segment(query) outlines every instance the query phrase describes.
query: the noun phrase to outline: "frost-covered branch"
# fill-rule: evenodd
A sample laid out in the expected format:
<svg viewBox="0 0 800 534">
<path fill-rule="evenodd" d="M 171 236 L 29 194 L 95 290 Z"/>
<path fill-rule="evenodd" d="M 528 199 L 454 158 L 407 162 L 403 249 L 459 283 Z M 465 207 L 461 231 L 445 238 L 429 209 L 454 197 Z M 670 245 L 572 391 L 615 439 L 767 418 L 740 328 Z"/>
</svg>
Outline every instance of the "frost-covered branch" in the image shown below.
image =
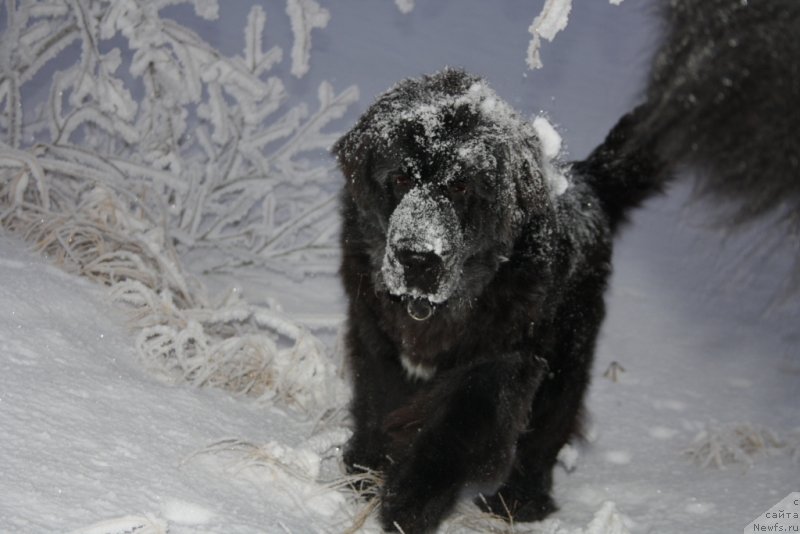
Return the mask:
<svg viewBox="0 0 800 534">
<path fill-rule="evenodd" d="M 533 21 L 528 30 L 532 37 L 528 47 L 526 61 L 530 69 L 537 69 L 543 66 L 539 53 L 541 46 L 541 38 L 552 41 L 558 33 L 566 28 L 571 10 L 572 6 L 572 0 L 545 0 L 545 3 L 540 13 Z M 611 5 L 619 5 L 623 0 L 608 0 Z"/>
<path fill-rule="evenodd" d="M 330 403 L 340 385 L 334 366 L 318 339 L 275 307 L 250 305 L 235 292 L 218 302 L 208 299 L 202 285 L 182 266 L 189 255 L 200 251 L 207 269 L 249 264 L 290 271 L 297 277 L 324 264 L 329 270 L 337 226 L 331 193 L 323 193 L 333 163 L 321 155 L 339 134 L 327 130 L 359 96 L 355 86 L 338 92 L 327 82 L 321 83 L 314 108 L 303 103 L 288 106 L 284 82 L 271 71 L 285 58 L 281 47 L 263 48 L 268 15 L 258 5 L 249 10 L 241 53 L 229 58 L 184 24 L 161 13 L 167 6 L 190 5 L 198 17 L 212 21 L 220 15 L 217 0 L 8 0 L 0 41 L 0 225 L 23 235 L 63 267 L 109 286 L 114 298 L 132 310 L 139 351 L 145 365 L 166 380 L 221 387 L 246 394 L 277 399 L 310 411 Z M 292 66 L 307 70 L 311 29 L 323 27 L 329 15 L 311 0 L 288 0 L 296 36 Z"/>
<path fill-rule="evenodd" d="M 308 73 L 311 47 L 311 31 L 316 28 L 324 28 L 328 24 L 330 17 L 329 12 L 323 8 L 314 0 L 288 0 L 286 11 L 290 18 L 292 30 L 295 38 L 291 54 L 292 58 L 291 74 L 299 78 Z"/>
<path fill-rule="evenodd" d="M 304 247 L 312 257 L 320 249 L 318 239 L 324 229 L 335 225 L 335 220 L 319 221 L 319 229 L 307 243 L 300 234 L 286 235 L 285 227 L 305 228 L 287 219 L 295 215 L 303 217 L 319 199 L 319 183 L 326 179 L 331 168 L 322 155 L 339 133 L 326 130 L 359 96 L 355 86 L 338 93 L 327 81 L 320 84 L 318 108 L 312 112 L 304 102 L 288 107 L 284 82 L 271 71 L 285 58 L 281 47 L 263 48 L 268 15 L 256 4 L 248 15 L 241 54 L 229 58 L 207 43 L 189 27 L 162 14 L 164 7 L 189 3 L 197 16 L 213 21 L 220 11 L 216 0 L 46 0 L 9 2 L 7 24 L 0 37 L 0 138 L 9 149 L 29 150 L 34 143 L 45 148 L 49 167 L 57 171 L 60 160 L 66 172 L 74 174 L 75 166 L 85 165 L 94 180 L 107 168 L 115 187 L 138 191 L 144 205 L 168 219 L 164 227 L 182 254 L 195 248 L 223 246 L 242 261 L 272 263 Z M 330 14 L 312 0 L 286 0 L 295 40 L 292 50 L 292 73 L 299 77 L 308 70 L 311 30 L 326 26 Z M 26 102 L 26 84 L 57 62 L 60 69 L 50 76 L 49 94 L 44 102 Z M 281 205 L 278 215 L 264 206 L 268 201 Z"/>
<path fill-rule="evenodd" d="M 556 34 L 566 28 L 572 5 L 572 0 L 546 0 L 541 12 L 534 20 L 528 30 L 532 37 L 528 47 L 526 62 L 531 69 L 541 68 L 543 66 L 539 54 L 542 38 L 552 42 Z"/>
<path fill-rule="evenodd" d="M 768 428 L 746 423 L 735 423 L 723 425 L 710 424 L 696 436 L 691 447 L 685 452 L 703 467 L 715 467 L 719 469 L 724 469 L 730 464 L 738 463 L 748 467 L 752 467 L 756 456 L 772 454 L 786 448 L 786 442 L 775 432 Z"/>
<path fill-rule="evenodd" d="M 184 270 L 181 258 L 157 214 L 150 212 L 138 196 L 100 179 L 102 175 L 86 178 L 83 166 L 50 165 L 48 157 L 31 158 L 27 154 L 6 150 L 7 157 L 0 160 L 0 225 L 22 235 L 57 264 L 109 287 L 113 298 L 131 311 L 132 324 L 138 331 L 136 342 L 143 364 L 157 376 L 169 382 L 183 381 L 200 386 L 212 386 L 263 398 L 274 399 L 312 414 L 342 401 L 344 385 L 322 344 L 308 331 L 276 308 L 247 304 L 235 290 L 218 302 L 208 299 L 201 284 Z"/>
</svg>

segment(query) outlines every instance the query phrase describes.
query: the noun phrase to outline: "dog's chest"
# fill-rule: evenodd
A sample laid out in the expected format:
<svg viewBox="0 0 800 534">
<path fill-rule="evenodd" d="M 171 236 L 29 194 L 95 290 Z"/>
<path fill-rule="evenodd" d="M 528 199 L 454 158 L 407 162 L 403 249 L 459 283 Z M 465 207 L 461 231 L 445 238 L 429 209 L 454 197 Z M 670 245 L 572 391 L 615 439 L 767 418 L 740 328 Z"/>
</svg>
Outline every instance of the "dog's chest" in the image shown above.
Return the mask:
<svg viewBox="0 0 800 534">
<path fill-rule="evenodd" d="M 435 317 L 427 322 L 407 321 L 401 318 L 399 333 L 399 337 L 396 341 L 398 345 L 398 357 L 408 377 L 413 380 L 420 380 L 425 381 L 433 378 L 436 372 L 449 364 L 450 355 L 458 344 L 460 337 L 457 333 L 460 329 L 439 317 Z"/>
<path fill-rule="evenodd" d="M 437 369 L 435 365 L 417 362 L 406 353 L 401 353 L 400 358 L 401 365 L 405 371 L 408 378 L 413 381 L 427 381 L 435 376 Z"/>
</svg>

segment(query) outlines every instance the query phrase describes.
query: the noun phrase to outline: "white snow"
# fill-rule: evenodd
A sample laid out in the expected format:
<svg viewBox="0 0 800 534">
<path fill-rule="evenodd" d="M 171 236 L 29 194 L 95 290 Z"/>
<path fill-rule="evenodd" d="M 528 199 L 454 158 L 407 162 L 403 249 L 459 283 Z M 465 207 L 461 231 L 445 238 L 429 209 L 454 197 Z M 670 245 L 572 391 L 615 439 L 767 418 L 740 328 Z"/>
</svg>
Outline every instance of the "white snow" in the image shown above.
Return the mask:
<svg viewBox="0 0 800 534">
<path fill-rule="evenodd" d="M 21 244 L 0 234 L 0 427 L 4 428 L 0 448 L 0 470 L 5 490 L 0 493 L 0 532 L 79 532 L 83 534 L 127 532 L 196 532 L 195 527 L 218 533 L 277 532 L 282 526 L 303 533 L 309 524 L 335 524 L 344 517 L 346 494 L 327 489 L 317 481 L 325 452 L 318 442 L 316 451 L 303 442 L 314 433 L 314 425 L 258 402 L 211 390 L 167 386 L 144 374 L 121 311 L 114 309 L 97 286 L 59 271 L 25 250 Z M 233 435 L 266 444 L 248 459 L 246 450 L 204 449 Z M 327 448 L 339 446 L 348 435 L 340 432 Z M 269 468 L 258 467 L 265 457 L 275 461 Z"/>
<path fill-rule="evenodd" d="M 128 320 L 100 288 L 59 270 L 0 232 L 0 532 L 105 534 L 258 533 L 342 533 L 354 528 L 367 505 L 351 497 L 338 465 L 339 448 L 349 436 L 338 404 L 327 419 L 309 420 L 276 401 L 260 401 L 215 389 L 158 382 L 138 359 Z M 758 262 L 746 257 L 753 241 L 771 230 L 758 229 L 744 238 L 721 236 L 691 219 L 706 206 L 685 206 L 686 188 L 678 187 L 637 214 L 616 247 L 608 317 L 599 342 L 588 406 L 590 421 L 588 442 L 563 453 L 554 488 L 561 511 L 538 525 L 515 525 L 514 533 L 572 534 L 736 532 L 795 490 L 800 479 L 800 375 L 797 295 L 776 304 L 770 300 L 788 267 L 780 249 Z M 479 0 L 448 3 L 417 3 L 411 16 L 394 21 L 394 2 L 330 5 L 331 20 L 313 50 L 314 68 L 297 84 L 262 84 L 265 103 L 300 96 L 332 103 L 320 80 L 336 79 L 338 87 L 357 82 L 366 96 L 359 104 L 362 111 L 373 96 L 401 78 L 456 64 L 486 75 L 499 94 L 527 115 L 545 107 L 579 159 L 634 102 L 653 30 L 649 15 L 629 1 L 610 11 L 606 2 L 574 3 L 568 29 L 549 49 L 544 69 L 525 76 L 517 51 L 524 50 L 531 6 L 498 6 Z M 343 305 L 338 281 L 329 276 L 288 278 L 262 267 L 205 278 L 217 287 L 237 286 L 248 302 L 279 300 L 287 315 L 331 338 L 342 318 Z M 5 149 L 3 164 L 33 171 L 12 174 L 16 190 L 46 190 L 53 159 L 43 167 L 26 151 Z M 219 24 L 238 16 L 229 26 L 207 26 L 204 32 L 239 54 L 249 6 L 225 2 Z M 441 530 L 447 533 L 501 531 L 503 524 L 479 516 L 471 503 L 463 503 Z M 260 49 L 264 21 L 254 12 L 245 55 L 266 72 L 277 57 Z M 174 174 L 141 166 L 147 186 L 180 188 Z M 285 27 L 290 39 L 290 20 L 271 4 L 269 29 Z M 113 84 L 102 89 L 116 99 L 103 104 L 124 111 L 129 103 Z M 263 138 L 248 137 L 261 148 L 284 138 L 277 123 Z M 288 168 L 301 180 L 321 180 L 302 162 Z M 318 129 L 326 114 L 308 127 L 318 147 L 329 140 Z M 625 366 L 615 382 L 602 376 L 612 361 Z M 33 10 L 63 14 L 63 4 L 41 2 Z M 357 532 L 379 532 L 372 515 Z M 213 15 L 214 2 L 196 2 L 205 17 Z M 94 166 L 90 177 L 100 180 L 111 167 Z M 127 170 L 138 167 L 123 160 L 113 162 Z M 265 324 L 276 318 L 248 316 Z M 281 126 L 294 133 L 296 122 Z"/>
<path fill-rule="evenodd" d="M 404 14 L 409 14 L 414 8 L 415 0 L 394 0 L 398 10 Z"/>
<path fill-rule="evenodd" d="M 613 464 L 624 465 L 631 463 L 631 455 L 629 452 L 622 450 L 613 450 L 605 453 L 604 457 L 606 461 Z"/>
<path fill-rule="evenodd" d="M 561 151 L 562 139 L 560 135 L 549 121 L 544 117 L 540 116 L 533 119 L 533 126 L 537 133 L 543 149 L 543 156 L 551 159 L 557 157 Z"/>
<path fill-rule="evenodd" d="M 532 125 L 541 143 L 543 159 L 542 163 L 544 175 L 550 191 L 553 196 L 558 196 L 564 193 L 570 185 L 561 164 L 558 159 L 562 150 L 562 137 L 548 119 L 542 116 L 538 116 L 533 120 Z"/>
<path fill-rule="evenodd" d="M 189 525 L 198 525 L 207 524 L 214 518 L 214 513 L 202 506 L 197 504 L 176 499 L 171 499 L 164 503 L 162 510 L 164 516 L 167 520 L 178 524 Z"/>
</svg>

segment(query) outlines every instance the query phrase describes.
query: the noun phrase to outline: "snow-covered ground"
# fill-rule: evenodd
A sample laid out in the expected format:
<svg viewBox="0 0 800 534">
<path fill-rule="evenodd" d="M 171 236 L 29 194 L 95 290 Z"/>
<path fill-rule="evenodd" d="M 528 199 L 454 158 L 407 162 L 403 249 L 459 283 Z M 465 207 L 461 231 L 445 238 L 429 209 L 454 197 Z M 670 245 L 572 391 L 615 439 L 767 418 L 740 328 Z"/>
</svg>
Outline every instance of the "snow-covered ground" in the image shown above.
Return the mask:
<svg viewBox="0 0 800 534">
<path fill-rule="evenodd" d="M 346 532 L 362 507 L 348 490 L 333 488 L 340 475 L 337 456 L 347 431 L 337 426 L 324 427 L 291 411 L 219 391 L 159 383 L 141 369 L 122 313 L 110 305 L 101 288 L 59 270 L 27 250 L 22 242 L 0 236 L 0 425 L 0 470 L 4 474 L 0 501 L 0 532 L 75 532 L 96 534 L 180 532 L 241 533 L 270 532 Z M 675 232 L 669 223 L 677 214 L 656 209 L 642 215 L 620 245 L 609 316 L 601 343 L 589 405 L 593 423 L 590 442 L 565 460 L 573 471 L 557 470 L 556 495 L 563 509 L 552 520 L 538 526 L 518 527 L 519 532 L 581 533 L 626 532 L 604 528 L 581 530 L 595 518 L 608 527 L 615 514 L 601 514 L 604 502 L 613 501 L 629 532 L 688 533 L 735 532 L 797 487 L 800 421 L 796 407 L 800 371 L 792 329 L 797 315 L 784 309 L 765 314 L 744 310 L 739 290 L 706 291 L 709 275 L 687 280 L 687 273 L 701 268 L 700 236 Z M 500 524 L 483 522 L 466 503 L 444 530 L 475 532 Z M 718 451 L 704 450 L 693 440 L 705 430 L 720 438 Z M 615 381 L 602 375 L 614 360 L 624 367 Z M 686 453 L 690 448 L 702 453 L 694 460 Z M 371 520 L 361 531 L 378 531 Z M 725 437 L 737 428 L 745 434 Z"/>
<path fill-rule="evenodd" d="M 346 532 L 365 506 L 336 484 L 341 478 L 337 456 L 347 433 L 336 418 L 323 424 L 281 406 L 220 391 L 159 382 L 138 361 L 124 313 L 110 305 L 103 290 L 53 267 L 15 238 L 0 233 L 0 503 L 0 532 L 159 533 Z M 557 469 L 556 496 L 562 510 L 540 525 L 517 525 L 515 531 L 557 534 L 735 532 L 800 486 L 800 336 L 797 331 L 800 297 L 774 299 L 792 265 L 788 247 L 766 256 L 749 257 L 749 246 L 768 235 L 769 227 L 736 238 L 706 228 L 703 204 L 686 205 L 686 186 L 679 186 L 638 213 L 618 243 L 607 319 L 600 341 L 589 403 L 592 424 L 589 442 L 564 455 L 568 469 Z M 654 31 L 648 8 L 632 0 L 614 8 L 601 1 L 575 5 L 568 28 L 542 48 L 543 70 L 528 72 L 524 62 L 528 26 L 538 8 L 477 0 L 418 3 L 409 14 L 402 14 L 391 1 L 362 0 L 327 6 L 333 15 L 327 29 L 315 30 L 310 74 L 288 86 L 293 98 L 313 96 L 320 80 L 361 87 L 362 101 L 341 123 L 344 128 L 374 95 L 398 79 L 448 65 L 464 66 L 486 76 L 498 93 L 528 116 L 543 110 L 560 129 L 572 157 L 584 156 L 636 98 Z M 322 275 L 299 282 L 251 269 L 207 280 L 215 288 L 235 284 L 252 303 L 272 298 L 328 342 L 332 354 L 344 306 L 336 278 Z M 201 31 L 216 46 L 229 51 L 238 48 L 249 3 L 242 2 Z M 481 517 L 466 503 L 441 530 L 480 532 L 504 527 Z M 264 2 L 274 40 L 289 32 L 281 0 Z M 370 519 L 361 531 L 377 531 Z"/>
<path fill-rule="evenodd" d="M 22 243 L 0 236 L 0 425 L 4 432 L 0 445 L 2 488 L 0 492 L 0 532 L 79 532 L 83 533 L 164 532 L 294 532 L 337 531 L 331 519 L 345 497 L 312 481 L 318 477 L 319 463 L 330 445 L 343 439 L 318 433 L 315 443 L 304 443 L 311 434 L 314 424 L 290 417 L 279 409 L 209 389 L 198 389 L 162 384 L 145 374 L 135 356 L 131 335 L 126 331 L 122 314 L 110 306 L 101 289 L 55 268 L 26 251 Z M 270 466 L 271 459 L 290 465 L 290 470 Z M 262 447 L 262 455 L 243 442 Z"/>
</svg>

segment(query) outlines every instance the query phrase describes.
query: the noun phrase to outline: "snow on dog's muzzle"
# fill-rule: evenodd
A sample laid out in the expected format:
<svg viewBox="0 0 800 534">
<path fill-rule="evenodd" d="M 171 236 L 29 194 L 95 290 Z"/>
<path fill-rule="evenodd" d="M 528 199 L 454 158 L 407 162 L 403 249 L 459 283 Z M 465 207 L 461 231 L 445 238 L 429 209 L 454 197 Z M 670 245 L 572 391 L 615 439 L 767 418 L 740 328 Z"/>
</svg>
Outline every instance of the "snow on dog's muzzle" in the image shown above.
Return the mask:
<svg viewBox="0 0 800 534">
<path fill-rule="evenodd" d="M 447 199 L 433 197 L 428 186 L 421 186 L 413 189 L 406 194 L 390 217 L 386 248 L 381 271 L 385 285 L 392 295 L 404 297 L 409 315 L 416 320 L 424 321 L 433 314 L 434 305 L 442 303 L 451 296 L 458 284 L 463 261 L 464 239 L 455 210 Z"/>
</svg>

